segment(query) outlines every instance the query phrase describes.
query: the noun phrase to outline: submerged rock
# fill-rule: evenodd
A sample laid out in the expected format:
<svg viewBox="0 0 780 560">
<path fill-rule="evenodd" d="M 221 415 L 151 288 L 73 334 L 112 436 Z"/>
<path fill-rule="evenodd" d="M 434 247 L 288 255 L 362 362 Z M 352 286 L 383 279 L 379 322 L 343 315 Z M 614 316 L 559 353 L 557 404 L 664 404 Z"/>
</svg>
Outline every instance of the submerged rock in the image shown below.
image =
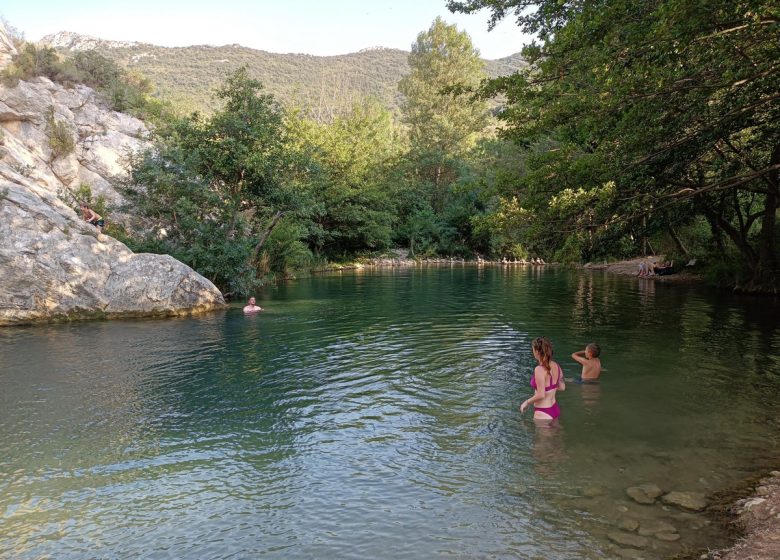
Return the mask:
<svg viewBox="0 0 780 560">
<path fill-rule="evenodd" d="M 604 487 L 598 486 L 587 486 L 582 491 L 582 495 L 588 498 L 592 498 L 601 496 L 605 494 L 605 490 Z"/>
<path fill-rule="evenodd" d="M 607 534 L 607 537 L 612 541 L 621 546 L 629 546 L 635 548 L 644 548 L 649 544 L 649 540 L 646 537 L 640 536 L 630 533 L 615 531 Z"/>
<path fill-rule="evenodd" d="M 659 519 L 641 520 L 638 533 L 643 536 L 651 536 L 660 533 L 676 533 L 677 531 L 676 527 L 670 523 Z"/>
<path fill-rule="evenodd" d="M 694 492 L 686 492 L 675 491 L 667 493 L 661 498 L 664 503 L 691 511 L 700 511 L 706 508 L 708 504 L 705 494 Z"/>
<path fill-rule="evenodd" d="M 632 532 L 636 531 L 640 524 L 637 520 L 632 518 L 624 517 L 619 520 L 617 526 L 621 529 L 625 531 Z"/>
<path fill-rule="evenodd" d="M 611 550 L 616 557 L 628 560 L 643 560 L 645 557 L 644 553 L 639 550 L 633 549 L 626 549 L 614 546 Z"/>
<path fill-rule="evenodd" d="M 657 486 L 653 484 L 644 484 L 639 486 L 626 488 L 627 495 L 633 500 L 639 504 L 648 505 L 655 503 L 656 499 L 663 494 L 663 491 Z"/>
</svg>

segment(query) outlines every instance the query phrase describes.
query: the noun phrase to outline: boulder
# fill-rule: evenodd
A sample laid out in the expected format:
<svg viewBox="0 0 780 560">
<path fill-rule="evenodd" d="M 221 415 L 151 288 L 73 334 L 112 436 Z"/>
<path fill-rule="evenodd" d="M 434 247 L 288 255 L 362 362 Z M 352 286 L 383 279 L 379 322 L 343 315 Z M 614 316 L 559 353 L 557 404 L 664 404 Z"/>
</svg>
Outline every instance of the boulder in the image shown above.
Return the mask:
<svg viewBox="0 0 780 560">
<path fill-rule="evenodd" d="M 674 491 L 666 494 L 661 498 L 664 503 L 670 505 L 691 511 L 700 511 L 706 508 L 708 504 L 705 494 L 694 492 L 686 492 Z"/>
</svg>

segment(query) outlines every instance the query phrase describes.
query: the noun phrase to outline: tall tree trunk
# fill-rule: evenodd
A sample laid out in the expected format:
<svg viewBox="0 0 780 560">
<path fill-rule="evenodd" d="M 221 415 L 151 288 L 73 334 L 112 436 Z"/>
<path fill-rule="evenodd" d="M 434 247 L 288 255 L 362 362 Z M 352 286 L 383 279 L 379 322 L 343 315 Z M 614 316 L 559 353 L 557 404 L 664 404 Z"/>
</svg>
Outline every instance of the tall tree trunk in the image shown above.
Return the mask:
<svg viewBox="0 0 780 560">
<path fill-rule="evenodd" d="M 780 204 L 780 172 L 776 169 L 769 173 L 768 178 L 770 188 L 766 195 L 759 242 L 758 259 L 758 267 L 754 281 L 754 287 L 768 288 L 775 280 L 776 264 L 775 248 L 776 238 L 776 223 L 777 211 Z M 769 165 L 777 165 L 780 161 L 780 144 L 774 148 Z"/>
<path fill-rule="evenodd" d="M 747 267 L 751 278 L 755 277 L 757 272 L 759 261 L 758 255 L 750 244 L 747 238 L 743 236 L 741 232 L 725 219 L 718 213 L 713 211 L 711 217 L 720 230 L 726 234 L 732 241 L 740 252 L 743 258 L 743 262 Z"/>
<path fill-rule="evenodd" d="M 690 255 L 688 251 L 683 244 L 676 231 L 670 222 L 668 228 L 669 233 L 677 248 L 684 256 L 687 261 L 691 260 L 690 259 Z"/>
<path fill-rule="evenodd" d="M 437 213 L 441 211 L 443 205 L 442 198 L 440 190 L 440 186 L 442 173 L 442 166 L 438 164 L 435 168 L 434 179 L 434 190 L 433 197 L 434 197 L 432 206 Z"/>
<path fill-rule="evenodd" d="M 251 261 L 252 265 L 256 266 L 258 257 L 261 250 L 264 245 L 281 218 L 282 218 L 285 213 L 284 211 L 277 211 L 271 220 L 269 225 L 260 237 L 252 252 Z"/>
</svg>

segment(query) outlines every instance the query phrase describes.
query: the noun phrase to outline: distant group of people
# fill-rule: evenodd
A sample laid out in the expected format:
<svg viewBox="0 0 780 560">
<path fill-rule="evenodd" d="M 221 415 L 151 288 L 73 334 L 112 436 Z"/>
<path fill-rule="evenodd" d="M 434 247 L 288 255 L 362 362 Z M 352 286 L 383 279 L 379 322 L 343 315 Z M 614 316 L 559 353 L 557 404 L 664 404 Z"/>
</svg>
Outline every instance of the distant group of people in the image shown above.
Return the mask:
<svg viewBox="0 0 780 560">
<path fill-rule="evenodd" d="M 515 259 L 511 260 L 505 257 L 500 261 L 504 264 L 524 264 L 541 265 L 548 264 L 541 258 L 532 258 L 528 260 L 524 259 L 518 259 L 520 260 Z"/>
<path fill-rule="evenodd" d="M 655 261 L 643 261 L 639 263 L 637 276 L 641 277 L 670 275 L 674 273 L 674 265 L 673 261 L 666 261 L 658 266 Z"/>
<path fill-rule="evenodd" d="M 538 364 L 535 368 L 530 383 L 535 393 L 520 405 L 520 412 L 524 413 L 530 405 L 534 405 L 534 419 L 541 421 L 552 421 L 560 416 L 560 408 L 557 402 L 557 390 L 566 390 L 566 383 L 561 366 L 553 360 L 553 347 L 551 341 L 545 337 L 537 337 L 532 342 L 532 353 Z M 582 371 L 579 379 L 569 381 L 586 384 L 598 383 L 602 368 L 600 360 L 601 349 L 597 343 L 590 343 L 581 351 L 574 352 L 570 357 L 582 365 Z"/>
</svg>

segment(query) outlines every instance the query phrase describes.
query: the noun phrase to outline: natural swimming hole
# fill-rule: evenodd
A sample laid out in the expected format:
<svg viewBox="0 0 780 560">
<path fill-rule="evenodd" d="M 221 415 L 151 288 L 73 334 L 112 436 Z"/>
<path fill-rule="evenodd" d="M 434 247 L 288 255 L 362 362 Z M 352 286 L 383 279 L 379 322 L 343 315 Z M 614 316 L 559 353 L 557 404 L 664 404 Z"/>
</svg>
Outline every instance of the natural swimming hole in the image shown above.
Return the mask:
<svg viewBox="0 0 780 560">
<path fill-rule="evenodd" d="M 619 557 L 636 553 L 651 559 L 722 543 L 723 534 L 706 515 L 655 499 L 652 504 L 638 503 L 626 490 L 642 486 L 709 497 L 763 468 L 777 468 L 780 371 L 780 332 L 773 300 L 738 297 L 697 287 L 656 285 L 630 278 L 552 268 L 454 266 L 352 271 L 292 281 L 257 294 L 264 313 L 247 317 L 238 308 L 190 319 L 93 322 L 0 330 L 0 558 L 109 558 L 423 558 L 427 557 L 588 558 Z M 569 386 L 558 398 L 563 414 L 554 428 L 540 428 L 516 409 L 531 393 L 531 338 L 549 336 L 567 378 L 580 371 L 569 355 L 593 340 L 602 346 L 605 370 L 600 386 Z"/>
</svg>

